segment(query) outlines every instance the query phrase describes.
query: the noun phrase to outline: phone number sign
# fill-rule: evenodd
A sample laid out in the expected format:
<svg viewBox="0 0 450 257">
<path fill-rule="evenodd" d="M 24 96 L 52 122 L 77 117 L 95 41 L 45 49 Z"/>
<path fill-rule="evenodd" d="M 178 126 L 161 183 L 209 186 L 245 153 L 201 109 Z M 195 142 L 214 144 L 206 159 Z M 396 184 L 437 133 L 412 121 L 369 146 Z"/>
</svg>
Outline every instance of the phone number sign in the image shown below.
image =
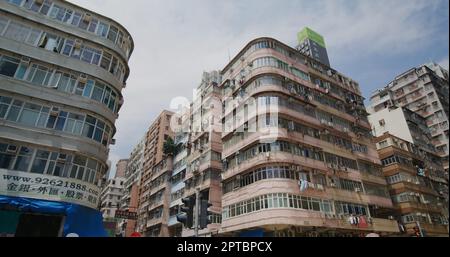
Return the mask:
<svg viewBox="0 0 450 257">
<path fill-rule="evenodd" d="M 14 171 L 4 169 L 0 169 L 0 195 L 16 196 L 55 201 L 67 202 L 81 205 L 92 208 L 97 209 L 100 193 L 99 187 L 76 179 L 58 177 L 26 172 Z"/>
</svg>

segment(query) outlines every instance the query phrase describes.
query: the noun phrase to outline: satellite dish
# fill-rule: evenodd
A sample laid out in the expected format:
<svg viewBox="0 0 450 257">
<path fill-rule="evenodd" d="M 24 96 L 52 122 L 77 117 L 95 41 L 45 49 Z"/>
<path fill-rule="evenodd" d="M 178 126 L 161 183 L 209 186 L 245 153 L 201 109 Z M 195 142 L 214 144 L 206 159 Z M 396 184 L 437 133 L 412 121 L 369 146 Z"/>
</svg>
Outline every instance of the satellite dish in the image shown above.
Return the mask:
<svg viewBox="0 0 450 257">
<path fill-rule="evenodd" d="M 70 233 L 65 236 L 67 237 L 79 237 L 79 235 L 75 233 Z"/>
</svg>

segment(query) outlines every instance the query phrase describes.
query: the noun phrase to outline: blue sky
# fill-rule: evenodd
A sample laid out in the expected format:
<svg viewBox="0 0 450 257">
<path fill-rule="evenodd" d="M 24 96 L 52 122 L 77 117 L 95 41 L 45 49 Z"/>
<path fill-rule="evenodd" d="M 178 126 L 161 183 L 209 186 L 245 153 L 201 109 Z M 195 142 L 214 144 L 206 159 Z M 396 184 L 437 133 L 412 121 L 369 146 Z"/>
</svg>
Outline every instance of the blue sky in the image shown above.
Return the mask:
<svg viewBox="0 0 450 257">
<path fill-rule="evenodd" d="M 193 89 L 199 84 L 202 72 L 223 68 L 229 60 L 229 54 L 233 57 L 252 39 L 262 36 L 273 37 L 291 46 L 296 46 L 296 33 L 305 25 L 324 35 L 332 67 L 359 82 L 365 97 L 369 97 L 371 92 L 389 82 L 397 75 L 413 67 L 433 60 L 449 69 L 449 0 L 298 0 L 294 1 L 278 0 L 225 0 L 219 1 L 197 0 L 133 0 L 127 1 L 115 0 L 89 0 L 71 0 L 75 3 L 98 12 L 114 19 L 124 25 L 131 33 L 135 42 L 135 51 L 130 61 L 131 73 L 124 91 L 125 103 L 121 110 L 117 124 L 116 145 L 111 147 L 110 159 L 113 164 L 120 158 L 127 158 L 133 147 L 144 134 L 151 122 L 163 108 L 168 109 L 171 99 L 178 96 L 191 98 Z"/>
</svg>

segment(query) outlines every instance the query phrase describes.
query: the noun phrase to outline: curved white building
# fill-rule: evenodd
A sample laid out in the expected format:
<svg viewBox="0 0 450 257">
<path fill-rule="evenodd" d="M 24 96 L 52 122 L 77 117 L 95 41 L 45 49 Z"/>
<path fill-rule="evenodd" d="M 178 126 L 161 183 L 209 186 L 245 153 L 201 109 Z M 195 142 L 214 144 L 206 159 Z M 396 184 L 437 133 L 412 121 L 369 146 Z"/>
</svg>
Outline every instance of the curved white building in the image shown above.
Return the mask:
<svg viewBox="0 0 450 257">
<path fill-rule="evenodd" d="M 68 2 L 56 0 L 9 0 L 0 2 L 0 185 L 0 212 L 12 204 L 7 200 L 17 198 L 26 201 L 49 201 L 53 203 L 69 204 L 97 210 L 100 193 L 97 183 L 107 170 L 106 162 L 108 157 L 109 145 L 114 143 L 115 123 L 123 101 L 121 91 L 125 86 L 129 71 L 128 62 L 134 46 L 131 36 L 125 28 L 111 19 Z M 19 220 L 23 220 L 23 204 L 19 204 L 13 208 L 17 213 Z M 58 213 L 63 217 L 60 226 L 69 215 Z M 44 209 L 26 211 L 36 214 Z M 19 233 L 21 226 L 19 221 L 16 234 Z M 67 233 L 61 230 L 58 235 Z"/>
</svg>

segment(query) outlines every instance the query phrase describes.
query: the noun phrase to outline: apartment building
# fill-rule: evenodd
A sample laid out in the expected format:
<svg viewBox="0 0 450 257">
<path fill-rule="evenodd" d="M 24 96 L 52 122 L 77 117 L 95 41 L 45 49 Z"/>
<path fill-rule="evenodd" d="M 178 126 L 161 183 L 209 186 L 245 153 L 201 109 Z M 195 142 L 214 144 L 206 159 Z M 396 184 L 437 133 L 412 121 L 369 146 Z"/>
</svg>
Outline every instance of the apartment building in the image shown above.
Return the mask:
<svg viewBox="0 0 450 257">
<path fill-rule="evenodd" d="M 219 71 L 203 72 L 202 80 L 200 84 L 197 88 L 196 95 L 191 106 L 191 119 L 189 141 L 187 147 L 187 161 L 186 174 L 184 180 L 184 196 L 195 199 L 197 189 L 200 199 L 206 200 L 213 205 L 209 208 L 215 214 L 212 218 L 213 222 L 203 229 L 199 230 L 199 236 L 210 236 L 218 233 L 221 217 L 221 198 L 222 194 L 221 183 L 221 173 L 222 169 L 221 158 L 222 147 L 221 138 L 221 123 L 220 119 L 222 102 L 221 97 L 222 92 L 220 88 L 221 77 Z M 194 236 L 194 229 L 183 229 L 182 237 Z"/>
<path fill-rule="evenodd" d="M 22 236 L 37 233 L 46 236 L 63 236 L 75 230 L 81 236 L 99 236 L 104 234 L 98 207 L 100 200 L 99 180 L 105 175 L 110 144 L 114 144 L 115 122 L 123 102 L 121 91 L 125 86 L 129 71 L 128 62 L 134 46 L 131 36 L 125 28 L 114 20 L 66 1 L 54 0 L 7 0 L 0 3 L 0 173 L 29 178 L 40 183 L 15 182 L 7 180 L 0 180 L 2 201 L 0 211 L 7 209 L 12 218 L 7 223 L 25 220 L 36 225 L 25 228 L 19 222 L 17 226 Z M 74 219 L 62 217 L 73 215 L 97 222 L 90 224 L 91 230 L 83 229 L 86 224 L 76 224 Z M 10 207 L 18 202 L 22 205 L 33 206 L 28 214 Z M 50 215 L 43 206 L 48 202 L 59 207 Z M 4 231 L 0 224 L 0 232 L 14 235 L 16 231 Z M 46 226 L 44 220 L 52 221 L 55 227 Z"/>
<path fill-rule="evenodd" d="M 448 71 L 436 64 L 432 63 L 413 68 L 399 75 L 395 79 L 382 89 L 375 91 L 371 97 L 371 104 L 367 110 L 371 113 L 375 113 L 381 110 L 394 106 L 405 107 L 425 117 L 427 126 L 430 130 L 432 137 L 431 141 L 440 155 L 443 159 L 445 171 L 448 172 L 449 162 L 449 117 L 449 102 L 448 98 L 449 92 L 449 88 Z"/>
<path fill-rule="evenodd" d="M 225 236 L 360 236 L 375 232 L 382 236 L 399 233 L 398 223 L 393 219 L 393 208 L 376 148 L 372 141 L 371 131 L 358 83 L 320 62 L 273 38 L 257 38 L 248 43 L 221 72 L 222 99 L 225 103 L 221 117 L 224 125 L 222 140 L 222 219 L 219 234 Z"/>
<path fill-rule="evenodd" d="M 181 237 L 182 235 L 183 225 L 177 221 L 176 215 L 180 212 L 180 208 L 182 204 L 182 199 L 184 196 L 185 185 L 184 181 L 186 174 L 188 152 L 187 150 L 187 146 L 189 142 L 190 128 L 190 108 L 187 108 L 176 114 L 178 121 L 177 128 L 173 128 L 175 133 L 174 143 L 177 147 L 177 152 L 173 159 L 173 168 L 170 180 L 170 194 L 169 217 L 168 223 L 169 231 L 169 235 L 172 237 Z"/>
<path fill-rule="evenodd" d="M 129 159 L 122 159 L 118 161 L 116 165 L 116 170 L 115 177 L 125 177 L 125 173 L 128 165 Z"/>
<path fill-rule="evenodd" d="M 133 149 L 130 155 L 128 164 L 126 168 L 125 175 L 124 190 L 120 206 L 121 204 L 122 210 L 132 212 L 137 212 L 138 208 L 139 198 L 139 188 L 141 176 L 143 172 L 144 151 L 145 143 L 145 136 L 139 142 Z M 136 220 L 127 219 L 129 220 L 124 220 L 120 227 L 122 233 L 125 237 L 129 237 L 132 233 L 136 231 Z"/>
<path fill-rule="evenodd" d="M 101 207 L 100 211 L 102 212 L 104 220 L 115 220 L 115 210 L 121 209 L 120 202 L 123 195 L 123 191 L 125 179 L 124 177 L 115 177 L 108 180 L 106 184 L 101 193 Z"/>
<path fill-rule="evenodd" d="M 383 165 L 383 173 L 389 185 L 390 194 L 396 208 L 396 218 L 404 226 L 404 232 L 408 235 L 414 235 L 414 227 L 420 226 L 427 236 L 448 236 L 448 177 L 445 173 L 442 161 L 431 141 L 432 136 L 426 122 L 426 118 L 404 107 L 393 107 L 380 110 L 370 115 L 369 120 L 372 126 L 379 155 Z"/>
<path fill-rule="evenodd" d="M 139 192 L 138 226 L 138 230 L 146 235 L 153 236 L 157 234 L 157 228 L 151 231 L 149 229 L 155 224 L 149 221 L 162 214 L 155 212 L 149 213 L 151 201 L 157 198 L 154 194 L 159 192 L 154 191 L 155 187 L 159 188 L 160 183 L 164 184 L 167 180 L 165 173 L 166 169 L 171 168 L 171 163 L 166 161 L 163 151 L 164 142 L 169 138 L 173 138 L 173 133 L 170 127 L 170 121 L 173 113 L 164 109 L 159 115 L 152 124 L 146 134 L 144 153 L 143 172 L 141 178 Z"/>
</svg>

